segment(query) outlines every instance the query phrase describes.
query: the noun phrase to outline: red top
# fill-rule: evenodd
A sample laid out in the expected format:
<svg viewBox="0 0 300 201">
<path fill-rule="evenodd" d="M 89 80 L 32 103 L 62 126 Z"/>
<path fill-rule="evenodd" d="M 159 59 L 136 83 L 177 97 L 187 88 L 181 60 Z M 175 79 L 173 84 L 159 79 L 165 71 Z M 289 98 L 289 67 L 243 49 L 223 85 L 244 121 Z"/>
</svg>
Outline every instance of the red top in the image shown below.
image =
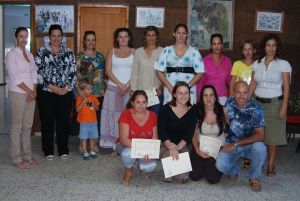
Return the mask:
<svg viewBox="0 0 300 201">
<path fill-rule="evenodd" d="M 149 116 L 146 122 L 141 126 L 137 124 L 133 117 L 132 113 L 130 109 L 127 109 L 123 111 L 120 117 L 118 122 L 121 123 L 128 124 L 129 126 L 129 139 L 135 138 L 148 139 L 152 139 L 153 135 L 153 128 L 157 126 L 157 118 L 154 112 L 150 111 L 149 112 Z"/>
</svg>

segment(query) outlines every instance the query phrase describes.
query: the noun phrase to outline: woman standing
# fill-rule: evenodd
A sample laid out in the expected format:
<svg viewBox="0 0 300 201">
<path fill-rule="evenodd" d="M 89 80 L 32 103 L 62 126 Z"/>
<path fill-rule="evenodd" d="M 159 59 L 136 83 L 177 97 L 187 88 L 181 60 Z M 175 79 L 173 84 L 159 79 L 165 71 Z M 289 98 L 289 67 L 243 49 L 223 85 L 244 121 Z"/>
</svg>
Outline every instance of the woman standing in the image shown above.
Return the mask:
<svg viewBox="0 0 300 201">
<path fill-rule="evenodd" d="M 157 77 L 154 69 L 153 68 L 155 62 L 158 58 L 163 48 L 159 46 L 159 33 L 157 28 L 153 26 L 149 26 L 145 28 L 144 37 L 144 47 L 140 47 L 135 51 L 134 56 L 133 67 L 131 77 L 131 90 L 135 91 L 136 90 L 152 90 L 154 87 L 160 100 L 160 104 L 154 105 L 149 107 L 149 111 L 150 110 L 158 114 L 163 102 L 162 89 L 161 84 Z"/>
<path fill-rule="evenodd" d="M 33 159 L 31 151 L 31 141 L 30 137 L 35 107 L 37 77 L 36 68 L 32 54 L 25 48 L 28 42 L 28 30 L 24 27 L 18 27 L 16 30 L 15 35 L 17 43 L 16 47 L 11 49 L 8 53 L 5 59 L 5 62 L 8 74 L 8 82 L 9 98 L 12 115 L 12 121 L 10 133 L 10 151 L 13 163 L 20 169 L 24 169 L 27 167 L 25 163 L 35 166 L 38 162 Z M 21 152 L 23 147 L 23 153 Z"/>
<path fill-rule="evenodd" d="M 206 152 L 200 151 L 199 146 L 201 144 L 200 137 L 201 135 L 210 137 L 215 138 L 224 143 L 225 139 L 223 132 L 224 131 L 225 119 L 223 108 L 219 103 L 217 94 L 215 88 L 211 85 L 207 85 L 202 88 L 200 93 L 200 97 L 199 101 L 196 106 L 197 111 L 199 118 L 196 131 L 192 140 L 193 147 L 191 152 L 191 156 L 192 172 L 190 172 L 190 176 L 191 180 L 196 181 L 201 180 L 199 179 L 204 178 L 211 184 L 215 184 L 219 182 L 221 178 L 222 173 L 218 171 L 216 167 L 215 168 L 216 159 L 211 156 Z"/>
<path fill-rule="evenodd" d="M 136 162 L 139 166 L 141 173 L 141 177 L 145 179 L 148 177 L 148 173 L 153 172 L 156 167 L 156 162 L 154 159 L 150 160 L 147 154 L 142 159 L 130 158 L 131 152 L 132 138 L 145 139 L 158 139 L 157 130 L 157 119 L 155 113 L 147 110 L 147 105 L 148 99 L 146 93 L 142 90 L 136 90 L 131 97 L 130 101 L 128 103 L 127 109 L 123 111 L 120 117 L 119 122 L 120 143 L 116 147 L 117 151 L 121 156 L 124 167 L 125 165 L 125 170 L 122 182 L 125 185 L 129 185 L 131 181 L 133 172 L 133 167 Z"/>
<path fill-rule="evenodd" d="M 191 87 L 192 104 L 196 102 L 196 89 L 195 85 L 201 77 L 204 72 L 204 66 L 201 55 L 197 49 L 188 45 L 187 43 L 188 35 L 188 30 L 186 24 L 177 24 L 174 29 L 173 36 L 175 40 L 175 44 L 171 46 L 165 47 L 154 67 L 156 71 L 158 78 L 165 87 L 164 90 L 164 105 L 172 99 L 172 93 L 174 85 L 179 81 L 183 81 L 187 82 L 189 87 Z"/>
<path fill-rule="evenodd" d="M 69 134 L 69 117 L 71 109 L 72 97 L 72 91 L 75 85 L 76 75 L 76 66 L 75 57 L 73 51 L 61 45 L 63 33 L 60 25 L 55 24 L 50 26 L 49 30 L 50 44 L 38 49 L 35 58 L 35 62 L 37 66 L 38 80 L 38 91 L 37 100 L 41 121 L 42 143 L 42 148 L 45 155 L 48 160 L 53 160 L 54 156 L 54 131 L 56 134 L 58 153 L 61 159 L 67 159 L 69 152 L 68 144 Z"/>
<path fill-rule="evenodd" d="M 125 106 L 129 99 L 130 93 L 130 80 L 133 63 L 133 54 L 134 50 L 131 41 L 131 34 L 129 29 L 125 28 L 118 28 L 114 34 L 114 47 L 109 52 L 106 58 L 105 65 L 105 73 L 109 78 L 107 86 L 105 93 L 104 98 L 101 115 L 101 125 L 100 146 L 107 148 L 114 148 L 116 141 L 119 137 L 118 120 L 122 111 L 124 110 Z"/>
<path fill-rule="evenodd" d="M 233 96 L 233 91 L 235 82 L 240 81 L 244 81 L 250 85 L 251 79 L 252 69 L 252 65 L 254 61 L 254 60 L 253 56 L 256 50 L 253 43 L 249 40 L 245 41 L 244 40 L 242 47 L 242 51 L 243 59 L 238 61 L 234 62 L 231 72 L 232 77 L 230 85 L 230 96 Z"/>
<path fill-rule="evenodd" d="M 281 46 L 281 41 L 275 34 L 269 34 L 264 37 L 261 43 L 262 55 L 253 65 L 253 70 L 249 93 L 250 97 L 255 93 L 256 100 L 260 102 L 263 108 L 266 122 L 265 133 L 265 142 L 268 146 L 267 176 L 271 177 L 276 175 L 274 160 L 275 161 L 276 156 L 276 145 L 286 145 L 287 141 L 285 132 L 286 126 L 286 119 L 289 95 L 290 81 L 290 76 L 292 69 L 288 62 L 279 58 L 279 53 Z"/>
<path fill-rule="evenodd" d="M 221 34 L 216 33 L 211 35 L 210 43 L 211 45 L 210 49 L 211 53 L 204 57 L 204 64 L 206 71 L 202 79 L 198 82 L 197 87 L 197 92 L 200 92 L 204 85 L 213 85 L 217 92 L 220 104 L 224 105 L 227 100 L 229 93 L 229 88 L 231 80 L 231 72 L 232 64 L 231 60 L 227 57 L 223 55 L 222 51 L 223 47 L 223 38 Z"/>
<path fill-rule="evenodd" d="M 189 86 L 186 82 L 180 81 L 175 84 L 172 93 L 172 99 L 169 103 L 164 105 L 158 117 L 158 132 L 159 138 L 162 142 L 164 146 L 161 146 L 161 158 L 172 156 L 174 160 L 178 160 L 178 154 L 184 152 L 188 151 L 187 147 L 190 143 L 192 138 L 195 131 L 197 116 L 195 108 L 193 108 L 190 102 L 190 90 Z M 179 183 L 185 183 L 188 179 L 188 173 L 184 173 L 173 177 L 165 179 L 166 182 L 171 182 L 175 181 Z"/>
<path fill-rule="evenodd" d="M 101 110 L 106 86 L 104 72 L 104 55 L 100 52 L 95 50 L 96 44 L 96 35 L 94 31 L 86 31 L 83 38 L 83 46 L 84 50 L 76 55 L 77 65 L 77 79 L 80 80 L 87 79 L 92 86 L 92 91 L 93 95 L 97 98 L 100 103 L 99 108 L 97 111 L 97 119 L 98 133 L 100 137 L 100 122 Z"/>
</svg>

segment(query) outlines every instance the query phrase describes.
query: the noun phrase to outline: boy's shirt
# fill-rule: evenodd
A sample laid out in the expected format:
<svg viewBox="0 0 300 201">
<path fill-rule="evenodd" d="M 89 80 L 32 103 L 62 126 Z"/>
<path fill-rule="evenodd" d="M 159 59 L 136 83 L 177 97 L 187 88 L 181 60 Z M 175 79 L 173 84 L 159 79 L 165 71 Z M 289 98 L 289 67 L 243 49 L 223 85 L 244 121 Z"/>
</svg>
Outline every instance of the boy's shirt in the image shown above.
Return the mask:
<svg viewBox="0 0 300 201">
<path fill-rule="evenodd" d="M 85 104 L 83 106 L 79 112 L 78 111 L 77 120 L 80 123 L 95 123 L 97 122 L 96 113 L 95 108 L 94 110 L 94 105 L 99 106 L 100 104 L 97 98 L 93 95 L 90 95 L 86 98 L 88 98 L 88 102 Z M 76 106 L 77 106 L 82 102 L 84 98 L 80 96 L 77 96 L 76 101 Z"/>
</svg>

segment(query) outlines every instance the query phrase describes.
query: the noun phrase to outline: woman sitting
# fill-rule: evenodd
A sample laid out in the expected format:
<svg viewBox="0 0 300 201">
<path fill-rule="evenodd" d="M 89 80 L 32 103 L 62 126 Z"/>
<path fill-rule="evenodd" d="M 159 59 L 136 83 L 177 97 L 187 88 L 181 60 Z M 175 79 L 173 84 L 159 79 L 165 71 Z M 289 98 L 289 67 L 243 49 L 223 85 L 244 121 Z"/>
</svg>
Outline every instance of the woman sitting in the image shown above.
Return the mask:
<svg viewBox="0 0 300 201">
<path fill-rule="evenodd" d="M 191 141 L 195 130 L 197 118 L 196 110 L 192 106 L 190 100 L 190 90 L 189 86 L 186 82 L 180 81 L 175 84 L 172 93 L 172 99 L 170 102 L 163 106 L 158 118 L 158 133 L 163 145 L 161 148 L 161 158 L 172 156 L 174 160 L 178 160 L 179 156 L 178 157 L 179 153 L 186 152 L 188 151 L 187 146 Z M 184 173 L 164 180 L 166 182 L 171 182 L 175 181 L 179 183 L 185 183 L 188 179 L 188 173 Z"/>
<path fill-rule="evenodd" d="M 130 184 L 133 172 L 133 167 L 135 163 L 138 163 L 142 178 L 145 179 L 149 176 L 147 174 L 154 171 L 156 167 L 156 161 L 148 159 L 150 158 L 146 155 L 141 159 L 131 158 L 131 146 L 132 138 L 153 139 L 158 139 L 157 130 L 157 119 L 155 113 L 147 110 L 147 105 L 148 99 L 146 93 L 142 90 L 136 90 L 133 94 L 127 105 L 127 109 L 123 111 L 120 117 L 119 122 L 119 129 L 120 143 L 116 145 L 117 152 L 121 155 L 122 161 L 125 168 L 125 172 L 122 182 L 125 186 Z"/>
<path fill-rule="evenodd" d="M 214 184 L 219 182 L 221 178 L 222 173 L 217 170 L 215 166 L 216 159 L 207 153 L 199 150 L 199 146 L 201 142 L 199 139 L 200 135 L 213 137 L 219 140 L 223 143 L 225 139 L 223 133 L 225 121 L 223 109 L 218 100 L 216 89 L 211 85 L 206 85 L 201 89 L 199 101 L 196 106 L 198 113 L 199 117 L 196 131 L 192 140 L 193 147 L 190 155 L 192 167 L 193 171 L 190 174 L 190 180 L 197 181 L 204 177 L 210 184 Z"/>
</svg>

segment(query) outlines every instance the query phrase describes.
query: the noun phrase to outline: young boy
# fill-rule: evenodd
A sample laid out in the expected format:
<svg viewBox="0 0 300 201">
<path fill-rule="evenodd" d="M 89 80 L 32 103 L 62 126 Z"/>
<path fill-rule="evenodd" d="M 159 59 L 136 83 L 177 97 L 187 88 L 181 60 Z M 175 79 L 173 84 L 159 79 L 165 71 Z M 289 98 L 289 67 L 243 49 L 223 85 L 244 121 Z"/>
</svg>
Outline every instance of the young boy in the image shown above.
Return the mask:
<svg viewBox="0 0 300 201">
<path fill-rule="evenodd" d="M 98 137 L 97 123 L 96 112 L 99 108 L 99 104 L 100 104 L 98 100 L 92 93 L 92 87 L 88 80 L 84 79 L 79 81 L 78 86 L 79 91 L 78 95 L 76 99 L 76 110 L 78 113 L 77 120 L 80 124 L 80 128 L 79 137 L 82 142 L 82 146 L 83 152 L 82 157 L 84 160 L 88 160 L 91 158 L 93 159 L 97 157 L 96 153 L 94 150 L 95 143 Z M 90 141 L 90 153 L 87 152 L 87 142 L 88 138 Z"/>
</svg>

